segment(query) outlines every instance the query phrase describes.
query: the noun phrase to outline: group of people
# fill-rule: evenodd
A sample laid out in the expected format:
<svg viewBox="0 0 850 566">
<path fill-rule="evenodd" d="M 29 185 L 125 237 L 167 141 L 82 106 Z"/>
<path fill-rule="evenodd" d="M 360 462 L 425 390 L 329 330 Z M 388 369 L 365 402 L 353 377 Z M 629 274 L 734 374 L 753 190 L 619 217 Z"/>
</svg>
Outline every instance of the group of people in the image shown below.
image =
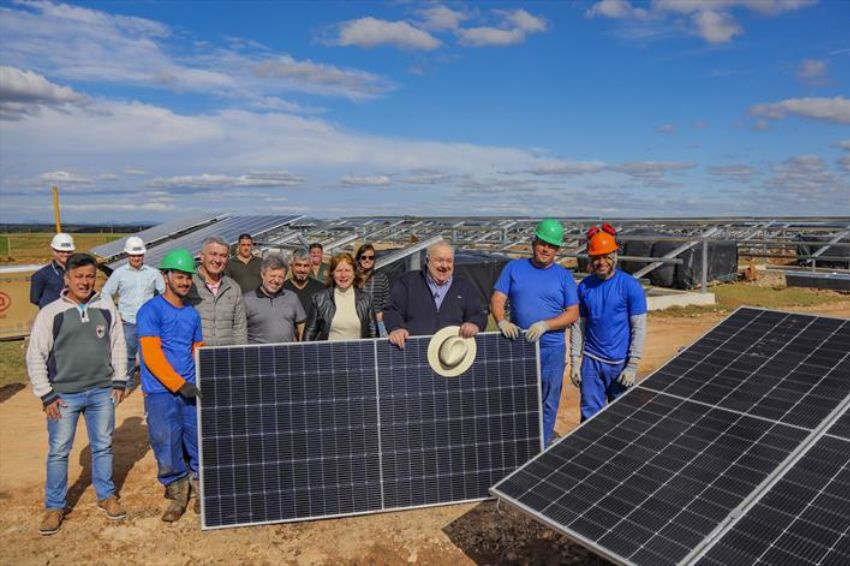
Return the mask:
<svg viewBox="0 0 850 566">
<path fill-rule="evenodd" d="M 320 243 L 293 253 L 290 262 L 276 252 L 257 258 L 250 234 L 241 235 L 232 259 L 227 241 L 212 236 L 203 242 L 198 263 L 187 249 L 170 250 L 155 269 L 144 264 L 145 244 L 138 236 L 126 239 L 127 263 L 114 271 L 99 294 L 95 289 L 96 263 L 92 255 L 75 253 L 72 237 L 58 233 L 52 242 L 53 260 L 33 277 L 31 300 L 41 308 L 33 327 L 27 355 L 28 373 L 48 419 L 49 446 L 44 519 L 39 530 L 46 535 L 58 531 L 64 518 L 68 460 L 78 416 L 84 415 L 92 445 L 93 479 L 99 507 L 113 520 L 125 517 L 111 479 L 114 411 L 133 384 L 137 350 L 149 438 L 158 466 L 158 478 L 170 503 L 161 518 L 168 523 L 180 519 L 193 496 L 199 512 L 196 400 L 202 395 L 195 382 L 194 351 L 200 347 L 321 340 L 347 340 L 385 336 L 395 346 L 403 349 L 409 336 L 430 335 L 447 326 L 459 326 L 458 335 L 469 339 L 486 328 L 490 313 L 504 338 L 539 342 L 544 443 L 552 443 L 566 365 L 566 330 L 571 328 L 570 381 L 581 390 L 581 420 L 589 418 L 635 383 L 646 330 L 646 301 L 639 281 L 617 269 L 616 232 L 608 224 L 587 234 L 591 271 L 577 286 L 571 273 L 555 261 L 565 238 L 561 222 L 547 218 L 536 227 L 530 258 L 512 260 L 503 267 L 488 303 L 473 285 L 455 273 L 454 248 L 442 240 L 427 248 L 425 269 L 405 273 L 391 287 L 385 274 L 375 270 L 376 250 L 366 243 L 354 254 L 336 253 L 326 265 Z"/>
</svg>

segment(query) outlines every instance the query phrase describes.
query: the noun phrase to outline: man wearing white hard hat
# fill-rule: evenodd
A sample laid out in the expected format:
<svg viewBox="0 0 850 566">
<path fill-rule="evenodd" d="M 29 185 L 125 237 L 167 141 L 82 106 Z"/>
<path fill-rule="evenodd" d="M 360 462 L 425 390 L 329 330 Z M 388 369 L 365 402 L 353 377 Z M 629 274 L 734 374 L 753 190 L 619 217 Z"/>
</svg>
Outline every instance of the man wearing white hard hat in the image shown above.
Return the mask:
<svg viewBox="0 0 850 566">
<path fill-rule="evenodd" d="M 134 386 L 134 375 L 138 345 L 136 329 L 136 316 L 140 307 L 157 293 L 165 293 L 165 284 L 161 274 L 158 270 L 144 264 L 145 245 L 142 239 L 132 235 L 125 242 L 124 250 L 129 261 L 115 270 L 108 279 L 101 292 L 105 296 L 118 296 L 118 309 L 122 322 L 127 348 L 127 388 L 131 390 Z"/>
<path fill-rule="evenodd" d="M 64 276 L 66 261 L 75 250 L 74 240 L 71 235 L 64 233 L 56 233 L 52 239 L 51 246 L 53 258 L 51 262 L 37 271 L 31 278 L 30 302 L 40 308 L 58 299 L 65 286 Z"/>
</svg>

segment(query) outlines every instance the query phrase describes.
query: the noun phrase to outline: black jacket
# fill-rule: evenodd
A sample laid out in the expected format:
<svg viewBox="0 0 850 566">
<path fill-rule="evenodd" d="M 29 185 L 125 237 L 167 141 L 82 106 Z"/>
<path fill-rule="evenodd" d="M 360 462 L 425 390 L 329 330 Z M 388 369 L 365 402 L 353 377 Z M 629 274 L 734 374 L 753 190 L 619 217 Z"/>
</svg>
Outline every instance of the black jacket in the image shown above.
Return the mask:
<svg viewBox="0 0 850 566">
<path fill-rule="evenodd" d="M 389 299 L 383 310 L 383 320 L 389 333 L 398 328 L 404 328 L 412 335 L 430 335 L 447 326 L 460 325 L 466 322 L 474 323 L 483 331 L 487 325 L 488 308 L 476 288 L 455 273 L 452 279 L 451 285 L 438 311 L 426 280 L 425 270 L 408 272 L 395 282 L 391 290 Z"/>
<path fill-rule="evenodd" d="M 304 334 L 304 341 L 328 340 L 330 328 L 336 311 L 333 288 L 327 288 L 315 293 L 311 298 L 311 303 L 308 311 Z M 376 336 L 376 321 L 369 294 L 358 288 L 355 288 L 355 308 L 361 323 L 361 338 L 372 338 Z"/>
</svg>

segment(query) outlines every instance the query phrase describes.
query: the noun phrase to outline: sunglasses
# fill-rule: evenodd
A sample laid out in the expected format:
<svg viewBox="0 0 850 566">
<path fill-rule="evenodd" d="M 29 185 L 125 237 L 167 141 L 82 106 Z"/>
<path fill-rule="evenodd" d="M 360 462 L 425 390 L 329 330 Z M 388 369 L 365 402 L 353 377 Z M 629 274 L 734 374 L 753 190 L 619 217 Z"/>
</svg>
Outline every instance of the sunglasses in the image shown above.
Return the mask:
<svg viewBox="0 0 850 566">
<path fill-rule="evenodd" d="M 363 260 L 370 261 L 374 261 L 375 257 L 374 255 L 364 255 L 359 258 L 359 261 L 365 261 Z"/>
</svg>

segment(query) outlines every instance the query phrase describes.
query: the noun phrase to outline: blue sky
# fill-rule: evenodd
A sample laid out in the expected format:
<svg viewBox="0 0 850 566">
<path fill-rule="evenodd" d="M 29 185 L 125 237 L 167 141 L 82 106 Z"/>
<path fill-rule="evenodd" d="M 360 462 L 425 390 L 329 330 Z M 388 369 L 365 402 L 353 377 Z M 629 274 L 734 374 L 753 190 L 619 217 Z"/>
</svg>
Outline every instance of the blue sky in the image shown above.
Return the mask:
<svg viewBox="0 0 850 566">
<path fill-rule="evenodd" d="M 65 221 L 157 221 L 207 211 L 300 213 L 324 217 L 352 215 L 515 215 L 546 216 L 850 215 L 850 2 L 835 0 L 590 0 L 574 2 L 82 2 L 76 3 L 0 2 L 0 221 L 51 220 L 50 185 L 59 185 Z"/>
</svg>

